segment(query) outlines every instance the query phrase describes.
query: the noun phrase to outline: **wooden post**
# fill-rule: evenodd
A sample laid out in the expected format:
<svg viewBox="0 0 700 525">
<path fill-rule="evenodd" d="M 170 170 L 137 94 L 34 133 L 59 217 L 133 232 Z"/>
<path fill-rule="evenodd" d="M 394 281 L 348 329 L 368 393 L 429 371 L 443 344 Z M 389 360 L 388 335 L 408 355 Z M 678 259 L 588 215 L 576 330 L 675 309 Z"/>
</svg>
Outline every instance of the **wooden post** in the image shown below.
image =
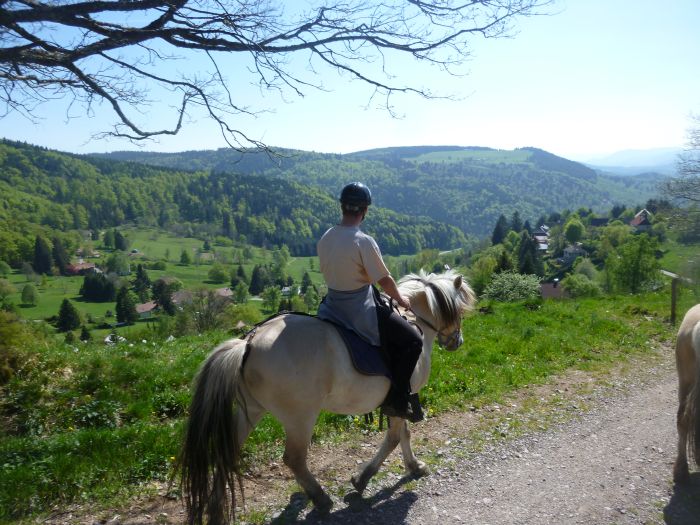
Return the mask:
<svg viewBox="0 0 700 525">
<path fill-rule="evenodd" d="M 670 321 L 672 326 L 675 326 L 676 320 L 676 310 L 678 291 L 678 283 L 679 279 L 677 277 L 672 279 L 671 310 L 671 316 Z"/>
</svg>

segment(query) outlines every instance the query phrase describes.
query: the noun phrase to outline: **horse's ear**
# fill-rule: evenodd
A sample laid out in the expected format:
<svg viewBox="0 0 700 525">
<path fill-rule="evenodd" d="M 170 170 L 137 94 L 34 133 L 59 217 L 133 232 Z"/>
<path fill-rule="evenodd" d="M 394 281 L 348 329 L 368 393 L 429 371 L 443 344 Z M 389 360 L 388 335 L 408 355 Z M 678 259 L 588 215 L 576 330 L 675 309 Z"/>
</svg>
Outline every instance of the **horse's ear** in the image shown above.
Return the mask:
<svg viewBox="0 0 700 525">
<path fill-rule="evenodd" d="M 462 277 L 463 276 L 459 275 L 455 278 L 454 283 L 455 288 L 460 289 L 462 285 Z"/>
</svg>

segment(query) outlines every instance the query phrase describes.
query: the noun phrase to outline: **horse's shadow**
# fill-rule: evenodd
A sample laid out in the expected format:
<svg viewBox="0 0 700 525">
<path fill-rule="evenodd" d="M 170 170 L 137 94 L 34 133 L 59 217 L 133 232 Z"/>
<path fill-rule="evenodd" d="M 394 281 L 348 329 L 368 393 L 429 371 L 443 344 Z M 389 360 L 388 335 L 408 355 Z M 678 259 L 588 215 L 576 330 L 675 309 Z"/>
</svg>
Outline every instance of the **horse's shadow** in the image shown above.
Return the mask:
<svg viewBox="0 0 700 525">
<path fill-rule="evenodd" d="M 382 489 L 370 497 L 365 498 L 354 491 L 346 495 L 343 499 L 348 506 L 335 512 L 323 513 L 313 509 L 301 518 L 301 514 L 309 502 L 308 498 L 302 493 L 296 493 L 291 496 L 289 503 L 281 513 L 271 521 L 269 525 L 285 525 L 295 523 L 310 525 L 327 523 L 340 524 L 353 524 L 365 521 L 361 518 L 371 516 L 375 519 L 381 515 L 380 522 L 385 523 L 397 524 L 404 523 L 410 509 L 417 499 L 417 495 L 411 491 L 407 491 L 392 499 L 398 489 L 409 482 L 416 479 L 414 476 L 404 476 L 393 485 Z"/>
<path fill-rule="evenodd" d="M 664 509 L 664 522 L 668 525 L 696 525 L 700 524 L 700 472 L 691 473 L 689 482 L 681 484 L 675 483 L 672 497 L 668 504 Z"/>
</svg>

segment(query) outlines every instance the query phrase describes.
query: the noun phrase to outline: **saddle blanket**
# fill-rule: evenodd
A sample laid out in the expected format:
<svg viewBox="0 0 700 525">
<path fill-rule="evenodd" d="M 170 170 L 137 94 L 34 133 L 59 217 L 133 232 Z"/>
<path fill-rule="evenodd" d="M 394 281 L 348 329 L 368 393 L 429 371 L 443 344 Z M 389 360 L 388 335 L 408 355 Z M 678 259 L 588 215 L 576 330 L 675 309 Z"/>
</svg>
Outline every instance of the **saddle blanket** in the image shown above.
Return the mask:
<svg viewBox="0 0 700 525">
<path fill-rule="evenodd" d="M 334 323 L 330 323 L 335 326 L 346 344 L 352 361 L 358 372 L 367 375 L 383 375 L 390 379 L 392 378 L 388 367 L 383 357 L 380 347 L 372 345 L 361 338 L 353 331 Z"/>
</svg>

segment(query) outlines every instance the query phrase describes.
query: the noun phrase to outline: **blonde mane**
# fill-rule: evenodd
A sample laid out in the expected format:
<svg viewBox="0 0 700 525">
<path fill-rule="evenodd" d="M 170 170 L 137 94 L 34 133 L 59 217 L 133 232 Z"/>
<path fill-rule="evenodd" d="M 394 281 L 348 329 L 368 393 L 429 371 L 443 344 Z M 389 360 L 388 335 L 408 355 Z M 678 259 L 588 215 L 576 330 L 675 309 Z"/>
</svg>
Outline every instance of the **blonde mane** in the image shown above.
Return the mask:
<svg viewBox="0 0 700 525">
<path fill-rule="evenodd" d="M 402 292 L 411 297 L 421 293 L 425 294 L 428 305 L 439 325 L 448 326 L 458 323 L 462 315 L 467 311 L 472 310 L 475 302 L 475 294 L 462 276 L 453 270 L 449 270 L 441 274 L 427 273 L 421 269 L 418 274 L 409 274 L 403 277 L 398 281 L 398 285 Z M 460 286 L 455 286 L 456 281 Z"/>
</svg>

